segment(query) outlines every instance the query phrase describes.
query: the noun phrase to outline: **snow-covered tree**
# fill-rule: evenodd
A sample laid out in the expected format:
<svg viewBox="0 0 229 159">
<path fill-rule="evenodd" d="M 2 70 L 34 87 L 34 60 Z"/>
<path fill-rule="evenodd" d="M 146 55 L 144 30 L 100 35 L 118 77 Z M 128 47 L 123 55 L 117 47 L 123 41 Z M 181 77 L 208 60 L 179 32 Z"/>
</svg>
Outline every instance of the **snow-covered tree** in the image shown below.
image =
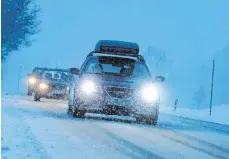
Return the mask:
<svg viewBox="0 0 229 159">
<path fill-rule="evenodd" d="M 155 66 L 159 66 L 158 65 L 166 60 L 166 54 L 165 52 L 151 46 L 150 45 L 147 49 L 147 50 L 144 54 L 146 58 L 155 64 Z"/>
<path fill-rule="evenodd" d="M 204 86 L 201 85 L 198 90 L 198 91 L 194 93 L 193 98 L 193 104 L 195 104 L 198 110 L 200 107 L 200 106 L 206 98 L 206 94 L 205 91 Z"/>
<path fill-rule="evenodd" d="M 38 26 L 40 22 L 37 18 L 39 10 L 39 8 L 34 2 L 34 0 L 2 0 L 2 10 L 1 12 L 2 16 L 1 27 L 2 38 L 1 36 L 2 43 L 1 52 L 2 50 L 1 59 L 3 60 L 13 51 L 19 50 L 18 49 L 22 46 L 30 46 L 31 44 L 30 36 L 36 34 L 38 31 Z"/>
</svg>

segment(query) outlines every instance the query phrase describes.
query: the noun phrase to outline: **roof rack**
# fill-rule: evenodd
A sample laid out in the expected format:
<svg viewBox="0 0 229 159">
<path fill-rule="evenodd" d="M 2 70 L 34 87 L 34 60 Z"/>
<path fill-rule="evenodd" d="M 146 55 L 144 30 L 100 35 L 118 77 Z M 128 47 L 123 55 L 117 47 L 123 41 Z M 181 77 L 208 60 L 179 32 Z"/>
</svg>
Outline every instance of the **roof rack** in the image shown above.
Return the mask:
<svg viewBox="0 0 229 159">
<path fill-rule="evenodd" d="M 35 70 L 50 71 L 55 71 L 66 72 L 69 70 L 65 69 L 54 68 L 40 67 L 36 67 L 32 70 L 34 71 Z"/>
<path fill-rule="evenodd" d="M 99 41 L 98 41 L 95 47 L 94 51 L 90 52 L 87 57 L 93 56 L 94 53 L 97 53 L 109 55 L 115 55 L 126 56 L 135 57 L 139 60 L 141 61 L 145 61 L 143 57 L 140 55 L 139 54 L 139 46 L 135 43 L 123 41 L 109 40 L 101 40 Z"/>
<path fill-rule="evenodd" d="M 106 53 L 104 52 L 99 52 L 93 51 L 89 53 L 86 58 L 88 58 L 92 56 L 95 56 L 93 55 L 97 53 L 109 55 L 114 55 L 127 56 L 136 57 L 139 61 L 144 62 L 145 62 L 144 57 L 142 55 L 130 54 L 123 54 L 125 55 L 121 54 L 115 54 L 107 52 Z"/>
<path fill-rule="evenodd" d="M 138 54 L 139 52 L 139 46 L 135 43 L 123 41 L 109 40 L 102 40 L 98 41 L 95 47 L 94 51 L 102 53 L 103 52 L 107 52 L 117 54 Z"/>
</svg>

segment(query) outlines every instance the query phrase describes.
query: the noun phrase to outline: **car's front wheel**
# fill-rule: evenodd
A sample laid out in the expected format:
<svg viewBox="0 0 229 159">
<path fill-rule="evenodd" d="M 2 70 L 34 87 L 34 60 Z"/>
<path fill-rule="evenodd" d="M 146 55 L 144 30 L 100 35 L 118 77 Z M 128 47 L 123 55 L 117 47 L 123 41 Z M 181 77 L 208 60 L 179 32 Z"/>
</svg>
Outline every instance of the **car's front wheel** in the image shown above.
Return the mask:
<svg viewBox="0 0 229 159">
<path fill-rule="evenodd" d="M 74 109 L 73 112 L 73 117 L 79 118 L 83 118 L 86 116 L 84 116 L 86 112 L 87 111 L 76 109 Z"/>
<path fill-rule="evenodd" d="M 36 94 L 35 92 L 34 101 L 40 101 L 41 97 L 37 92 Z"/>
<path fill-rule="evenodd" d="M 27 95 L 30 96 L 32 96 L 33 90 L 28 89 Z"/>
<path fill-rule="evenodd" d="M 157 108 L 155 111 L 156 112 L 151 115 L 141 115 L 137 117 L 136 118 L 137 123 L 142 123 L 152 125 L 157 125 L 158 120 L 158 116 L 159 112 Z"/>
<path fill-rule="evenodd" d="M 73 111 L 71 107 L 68 106 L 67 113 L 68 114 L 72 114 Z"/>
<path fill-rule="evenodd" d="M 143 117 L 137 117 L 136 119 L 137 123 L 142 123 L 152 125 L 157 125 L 157 119 L 151 117 L 147 117 L 141 116 Z"/>
<path fill-rule="evenodd" d="M 73 117 L 82 118 L 86 117 L 84 116 L 86 112 L 86 110 L 82 110 L 78 109 L 78 104 L 74 98 L 73 102 L 72 113 Z"/>
</svg>

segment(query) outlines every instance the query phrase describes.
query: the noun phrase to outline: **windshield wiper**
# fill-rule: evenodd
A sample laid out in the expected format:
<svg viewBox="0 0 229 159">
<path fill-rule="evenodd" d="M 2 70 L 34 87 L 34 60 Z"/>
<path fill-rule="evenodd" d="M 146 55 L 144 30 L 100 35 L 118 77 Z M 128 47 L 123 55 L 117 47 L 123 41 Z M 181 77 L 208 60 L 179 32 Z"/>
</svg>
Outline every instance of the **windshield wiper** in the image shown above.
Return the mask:
<svg viewBox="0 0 229 159">
<path fill-rule="evenodd" d="M 92 72 L 86 72 L 86 74 L 93 74 L 102 75 L 104 73 Z"/>
</svg>

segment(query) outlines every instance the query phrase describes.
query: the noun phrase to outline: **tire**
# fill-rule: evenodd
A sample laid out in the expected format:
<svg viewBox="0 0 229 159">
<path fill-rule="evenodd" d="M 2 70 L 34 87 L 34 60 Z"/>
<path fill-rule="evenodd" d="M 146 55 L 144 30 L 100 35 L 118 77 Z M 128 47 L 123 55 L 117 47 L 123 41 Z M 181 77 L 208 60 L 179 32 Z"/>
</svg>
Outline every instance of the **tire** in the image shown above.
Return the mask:
<svg viewBox="0 0 229 159">
<path fill-rule="evenodd" d="M 70 98 L 70 96 L 68 96 L 68 105 L 67 114 L 72 114 L 73 113 L 73 109 L 72 106 L 73 108 Z"/>
<path fill-rule="evenodd" d="M 157 124 L 157 120 L 156 119 L 148 118 L 150 119 L 146 120 L 146 124 L 151 125 L 152 125 L 156 126 Z"/>
<path fill-rule="evenodd" d="M 73 117 L 79 118 L 83 118 L 86 116 L 84 116 L 86 112 L 87 111 L 75 109 L 73 111 Z"/>
<path fill-rule="evenodd" d="M 67 114 L 72 114 L 73 112 L 72 106 L 71 106 L 69 101 L 68 100 L 68 105 Z"/>
<path fill-rule="evenodd" d="M 86 116 L 84 116 L 86 112 L 86 110 L 79 110 L 77 104 L 78 103 L 74 100 L 73 99 L 73 104 L 72 113 L 73 117 L 79 118 L 83 118 Z"/>
<path fill-rule="evenodd" d="M 153 118 L 145 117 L 139 117 L 137 118 L 136 119 L 137 123 L 145 124 L 152 125 L 157 125 L 157 120 Z"/>
<path fill-rule="evenodd" d="M 136 119 L 137 123 L 142 123 L 150 125 L 157 125 L 158 118 L 158 114 L 157 113 L 155 117 L 144 116 L 138 117 Z"/>
<path fill-rule="evenodd" d="M 37 92 L 36 94 L 35 92 L 34 101 L 40 101 L 41 97 Z"/>
<path fill-rule="evenodd" d="M 30 96 L 32 96 L 33 91 L 32 90 L 28 90 L 28 91 L 27 95 Z"/>
<path fill-rule="evenodd" d="M 72 108 L 68 106 L 67 113 L 68 114 L 72 114 L 73 112 Z"/>
</svg>

